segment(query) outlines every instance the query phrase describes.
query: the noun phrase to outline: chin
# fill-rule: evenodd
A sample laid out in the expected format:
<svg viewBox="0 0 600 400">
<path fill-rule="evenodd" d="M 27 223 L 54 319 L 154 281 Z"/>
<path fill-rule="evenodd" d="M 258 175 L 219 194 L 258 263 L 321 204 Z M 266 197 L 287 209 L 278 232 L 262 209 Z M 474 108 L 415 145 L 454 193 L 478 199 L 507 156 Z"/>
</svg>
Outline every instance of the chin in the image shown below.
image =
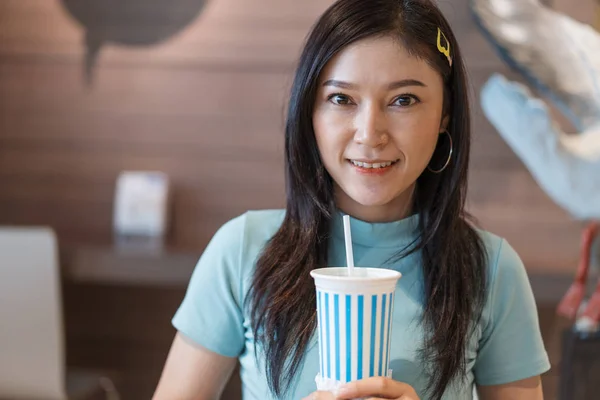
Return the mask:
<svg viewBox="0 0 600 400">
<path fill-rule="evenodd" d="M 392 202 L 395 197 L 388 194 L 361 193 L 352 193 L 349 197 L 356 203 L 366 207 L 378 207 L 387 205 Z"/>
<path fill-rule="evenodd" d="M 336 197 L 343 203 L 347 202 L 364 207 L 373 207 L 375 208 L 389 206 L 395 203 L 399 203 L 398 206 L 402 206 L 402 195 L 405 190 L 401 181 L 395 184 L 391 183 L 386 183 L 386 185 L 374 185 L 370 186 L 355 182 L 352 182 L 348 185 L 342 186 L 335 184 Z"/>
</svg>

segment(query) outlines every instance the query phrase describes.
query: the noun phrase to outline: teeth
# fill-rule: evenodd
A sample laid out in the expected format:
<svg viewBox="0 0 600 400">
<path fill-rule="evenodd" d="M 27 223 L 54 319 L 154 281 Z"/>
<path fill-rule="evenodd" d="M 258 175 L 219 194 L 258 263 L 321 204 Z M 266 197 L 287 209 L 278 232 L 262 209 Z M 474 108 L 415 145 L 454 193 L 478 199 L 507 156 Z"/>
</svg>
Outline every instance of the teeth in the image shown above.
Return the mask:
<svg viewBox="0 0 600 400">
<path fill-rule="evenodd" d="M 383 168 L 388 167 L 394 163 L 393 161 L 382 163 L 372 163 L 374 164 L 369 163 L 352 160 L 350 161 L 355 165 L 359 167 L 366 168 Z"/>
</svg>

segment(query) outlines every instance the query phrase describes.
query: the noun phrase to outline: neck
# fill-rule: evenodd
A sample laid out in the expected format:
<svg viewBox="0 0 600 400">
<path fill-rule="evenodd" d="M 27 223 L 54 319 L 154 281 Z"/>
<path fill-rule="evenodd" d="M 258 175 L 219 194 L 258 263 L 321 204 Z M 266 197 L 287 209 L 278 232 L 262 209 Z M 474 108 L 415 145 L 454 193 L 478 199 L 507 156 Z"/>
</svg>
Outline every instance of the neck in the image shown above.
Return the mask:
<svg viewBox="0 0 600 400">
<path fill-rule="evenodd" d="M 336 185 L 336 206 L 342 212 L 362 221 L 375 223 L 384 222 L 391 222 L 400 220 L 409 216 L 412 211 L 412 204 L 415 185 L 414 184 L 399 196 L 386 204 L 376 205 L 366 205 L 358 203 L 344 193 Z"/>
</svg>

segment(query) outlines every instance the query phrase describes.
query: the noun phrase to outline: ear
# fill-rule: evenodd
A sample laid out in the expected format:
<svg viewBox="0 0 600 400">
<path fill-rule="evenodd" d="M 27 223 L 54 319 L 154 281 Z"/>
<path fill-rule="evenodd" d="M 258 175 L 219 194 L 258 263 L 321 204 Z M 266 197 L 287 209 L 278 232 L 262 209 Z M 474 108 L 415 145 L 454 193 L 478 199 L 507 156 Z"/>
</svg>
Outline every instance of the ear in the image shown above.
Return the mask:
<svg viewBox="0 0 600 400">
<path fill-rule="evenodd" d="M 442 133 L 447 130 L 448 125 L 449 123 L 450 117 L 451 116 L 448 115 L 444 116 L 441 122 L 440 128 L 440 132 L 438 133 Z"/>
</svg>

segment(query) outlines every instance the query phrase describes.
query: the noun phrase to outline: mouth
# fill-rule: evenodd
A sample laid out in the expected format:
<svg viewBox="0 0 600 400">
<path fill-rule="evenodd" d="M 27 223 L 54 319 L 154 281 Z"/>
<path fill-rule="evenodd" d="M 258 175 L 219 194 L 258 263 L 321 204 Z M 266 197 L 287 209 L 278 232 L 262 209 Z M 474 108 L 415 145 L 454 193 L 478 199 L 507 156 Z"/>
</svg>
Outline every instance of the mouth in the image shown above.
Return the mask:
<svg viewBox="0 0 600 400">
<path fill-rule="evenodd" d="M 394 160 L 390 161 L 375 160 L 371 162 L 361 161 L 352 159 L 348 159 L 349 164 L 355 168 L 359 172 L 366 174 L 381 174 L 386 172 L 390 170 L 394 165 L 398 163 L 399 159 Z"/>
</svg>

